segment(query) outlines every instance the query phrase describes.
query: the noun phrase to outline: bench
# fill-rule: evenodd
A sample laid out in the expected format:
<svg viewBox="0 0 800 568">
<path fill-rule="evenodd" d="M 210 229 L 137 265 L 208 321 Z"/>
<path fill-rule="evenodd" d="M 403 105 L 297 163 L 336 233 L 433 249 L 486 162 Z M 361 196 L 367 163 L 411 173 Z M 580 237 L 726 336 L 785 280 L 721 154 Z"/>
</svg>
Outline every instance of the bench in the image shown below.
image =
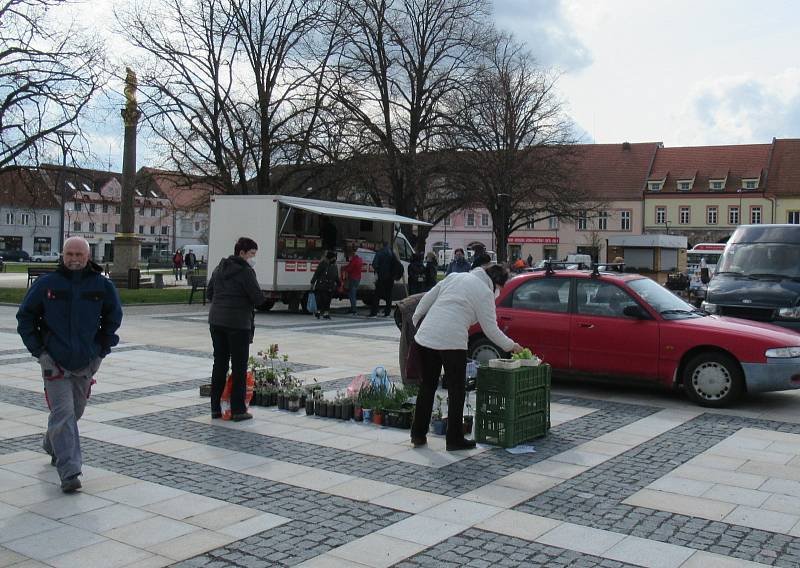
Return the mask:
<svg viewBox="0 0 800 568">
<path fill-rule="evenodd" d="M 30 287 L 33 282 L 40 276 L 54 272 L 58 269 L 57 265 L 52 266 L 34 267 L 27 267 L 27 286 L 25 287 Z"/>
<path fill-rule="evenodd" d="M 191 275 L 189 278 L 189 282 L 191 286 L 191 290 L 189 298 L 189 304 L 192 304 L 193 296 L 196 291 L 202 291 L 203 305 L 207 304 L 206 303 L 206 297 L 207 277 L 204 275 Z"/>
</svg>

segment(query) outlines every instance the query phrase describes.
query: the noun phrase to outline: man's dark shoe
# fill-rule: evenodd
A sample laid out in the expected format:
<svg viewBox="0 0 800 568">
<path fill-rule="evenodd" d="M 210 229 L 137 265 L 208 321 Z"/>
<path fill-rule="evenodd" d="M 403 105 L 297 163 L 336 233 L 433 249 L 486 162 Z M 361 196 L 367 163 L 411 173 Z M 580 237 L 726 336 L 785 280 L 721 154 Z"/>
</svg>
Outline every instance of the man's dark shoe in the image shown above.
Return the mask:
<svg viewBox="0 0 800 568">
<path fill-rule="evenodd" d="M 62 492 L 69 494 L 75 492 L 82 487 L 80 480 L 78 479 L 78 475 L 74 475 L 66 479 L 61 482 L 61 488 Z"/>
<path fill-rule="evenodd" d="M 476 448 L 476 443 L 474 440 L 464 439 L 459 441 L 453 442 L 448 441 L 446 444 L 446 451 L 453 451 L 468 450 Z"/>
<path fill-rule="evenodd" d="M 411 443 L 414 448 L 415 448 L 427 445 L 427 440 L 426 436 L 417 437 L 413 436 L 411 438 Z"/>
<path fill-rule="evenodd" d="M 211 416 L 212 419 L 221 419 L 222 417 L 222 412 L 216 412 L 212 411 Z"/>
<path fill-rule="evenodd" d="M 233 414 L 231 418 L 233 422 L 238 422 L 252 419 L 253 417 L 251 413 L 245 412 L 246 413 L 237 414 Z"/>
</svg>

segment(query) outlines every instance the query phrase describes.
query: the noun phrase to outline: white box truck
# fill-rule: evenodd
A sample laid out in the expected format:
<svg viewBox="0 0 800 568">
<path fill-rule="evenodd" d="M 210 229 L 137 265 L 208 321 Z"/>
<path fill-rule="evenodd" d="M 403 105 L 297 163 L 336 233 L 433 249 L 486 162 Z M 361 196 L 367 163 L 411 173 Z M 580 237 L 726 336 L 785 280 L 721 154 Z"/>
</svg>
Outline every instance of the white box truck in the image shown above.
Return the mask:
<svg viewBox="0 0 800 568">
<path fill-rule="evenodd" d="M 414 250 L 398 229 L 400 224 L 425 225 L 429 223 L 398 215 L 392 209 L 277 195 L 215 196 L 211 198 L 208 265 L 209 276 L 221 259 L 232 254 L 234 245 L 238 238 L 244 236 L 254 239 L 260 248 L 255 269 L 260 285 L 269 300 L 259 309 L 270 310 L 278 300 L 287 304 L 290 310 L 305 310 L 312 276 L 324 254 L 322 228 L 324 217 L 335 227 L 337 262 L 341 269 L 347 263 L 345 250 L 356 248 L 364 262 L 358 297 L 366 303 L 370 303 L 374 292 L 375 276 L 371 266 L 375 251 L 379 250 L 383 241 L 391 242 L 395 252 L 406 270 Z M 398 300 L 407 294 L 405 270 L 403 279 L 395 283 L 393 297 Z"/>
</svg>

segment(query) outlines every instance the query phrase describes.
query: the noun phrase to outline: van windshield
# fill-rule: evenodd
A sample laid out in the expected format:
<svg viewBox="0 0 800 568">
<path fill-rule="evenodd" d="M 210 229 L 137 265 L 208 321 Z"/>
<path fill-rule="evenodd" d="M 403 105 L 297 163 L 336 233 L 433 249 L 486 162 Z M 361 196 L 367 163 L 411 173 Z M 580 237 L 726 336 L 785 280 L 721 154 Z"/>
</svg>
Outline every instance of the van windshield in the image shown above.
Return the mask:
<svg viewBox="0 0 800 568">
<path fill-rule="evenodd" d="M 723 255 L 717 267 L 717 274 L 726 273 L 752 277 L 769 277 L 800 278 L 800 246 L 794 244 L 772 243 L 742 243 L 738 244 L 731 244 Z"/>
</svg>

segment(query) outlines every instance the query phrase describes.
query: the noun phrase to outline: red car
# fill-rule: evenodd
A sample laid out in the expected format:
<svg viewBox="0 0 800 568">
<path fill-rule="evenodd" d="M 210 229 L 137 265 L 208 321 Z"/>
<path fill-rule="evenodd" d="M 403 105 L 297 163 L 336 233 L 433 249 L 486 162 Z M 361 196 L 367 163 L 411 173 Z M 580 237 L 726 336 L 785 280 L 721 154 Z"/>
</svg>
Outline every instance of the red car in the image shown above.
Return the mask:
<svg viewBox="0 0 800 568">
<path fill-rule="evenodd" d="M 731 318 L 706 315 L 652 280 L 641 275 L 560 270 L 521 275 L 510 280 L 496 301 L 499 327 L 509 336 L 541 357 L 560 373 L 650 380 L 671 387 L 683 386 L 689 397 L 701 406 L 726 407 L 745 392 L 767 392 L 800 388 L 800 335 L 776 326 Z M 480 361 L 506 356 L 482 334 L 479 325 L 470 330 L 469 356 Z"/>
</svg>

